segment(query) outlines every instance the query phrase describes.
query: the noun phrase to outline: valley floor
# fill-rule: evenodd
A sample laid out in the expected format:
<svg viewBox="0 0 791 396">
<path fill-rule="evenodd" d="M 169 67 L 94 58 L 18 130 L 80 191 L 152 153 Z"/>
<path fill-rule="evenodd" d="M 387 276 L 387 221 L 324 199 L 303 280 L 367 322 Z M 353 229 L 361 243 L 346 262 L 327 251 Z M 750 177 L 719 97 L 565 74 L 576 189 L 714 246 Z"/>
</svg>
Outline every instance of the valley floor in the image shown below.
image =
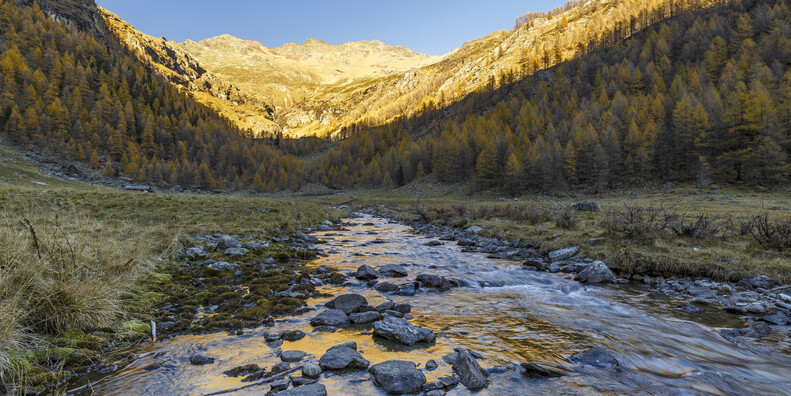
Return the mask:
<svg viewBox="0 0 791 396">
<path fill-rule="evenodd" d="M 146 194 L 120 191 L 51 177 L 31 166 L 13 153 L 4 151 L 0 157 L 0 258 L 0 387 L 16 384 L 40 390 L 43 386 L 61 382 L 77 370 L 104 364 L 101 357 L 150 336 L 149 320 L 162 321 L 154 309 L 169 301 L 196 310 L 186 299 L 214 279 L 221 283 L 222 275 L 183 271 L 184 251 L 198 240 L 219 239 L 217 234 L 234 235 L 242 241 L 269 241 L 266 249 L 243 257 L 252 263 L 270 258 L 278 262 L 271 273 L 298 276 L 300 269 L 288 259 L 311 254 L 273 239 L 346 216 L 351 211 L 366 208 L 390 217 L 458 228 L 480 227 L 480 235 L 527 242 L 542 254 L 569 246 L 578 246 L 584 256 L 608 262 L 624 277 L 683 276 L 733 282 L 752 274 L 768 275 L 782 285 L 791 282 L 789 190 L 752 191 L 711 186 L 702 190 L 688 186 L 673 186 L 592 196 L 572 195 L 557 197 L 535 195 L 512 198 L 468 194 L 463 187 L 414 184 L 394 191 L 360 190 L 325 196 L 271 195 Z M 255 314 L 282 314 L 301 305 L 300 301 L 288 301 L 294 305 L 267 302 L 267 310 Z M 275 278 L 266 286 L 272 290 L 295 279 Z M 597 202 L 578 209 L 600 209 L 596 211 L 570 209 L 572 204 L 591 200 Z M 210 260 L 230 261 L 223 252 L 208 252 Z M 240 315 L 238 301 L 225 315 Z M 228 291 L 213 284 L 216 294 Z M 206 283 L 194 282 L 199 278 L 211 278 Z"/>
</svg>

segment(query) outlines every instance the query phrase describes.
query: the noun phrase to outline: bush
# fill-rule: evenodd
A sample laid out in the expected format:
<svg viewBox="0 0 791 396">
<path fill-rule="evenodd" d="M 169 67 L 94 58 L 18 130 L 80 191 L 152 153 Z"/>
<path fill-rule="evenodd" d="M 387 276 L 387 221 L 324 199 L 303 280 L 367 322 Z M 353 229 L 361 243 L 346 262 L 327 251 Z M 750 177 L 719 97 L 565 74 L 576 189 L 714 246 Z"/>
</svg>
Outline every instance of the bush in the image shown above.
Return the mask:
<svg viewBox="0 0 791 396">
<path fill-rule="evenodd" d="M 624 210 L 610 209 L 605 214 L 601 224 L 607 233 L 637 240 L 649 240 L 655 238 L 664 230 L 666 217 L 660 216 L 660 210 L 649 208 L 647 209 L 634 206 L 626 206 Z"/>
<path fill-rule="evenodd" d="M 786 251 L 791 250 L 791 216 L 775 219 L 770 219 L 767 213 L 750 217 L 747 221 L 743 223 L 741 229 L 742 233 L 751 235 L 757 244 L 762 247 L 780 251 Z"/>
<path fill-rule="evenodd" d="M 723 228 L 723 224 L 710 220 L 704 213 L 695 219 L 687 220 L 687 214 L 679 219 L 677 215 L 673 214 L 665 214 L 665 221 L 666 227 L 672 231 L 676 236 L 685 237 L 693 239 L 698 239 L 715 238 L 719 237 Z"/>
<path fill-rule="evenodd" d="M 573 211 L 569 209 L 566 209 L 556 215 L 555 220 L 555 224 L 559 227 L 566 230 L 575 228 L 579 225 L 580 221 L 579 219 Z"/>
</svg>

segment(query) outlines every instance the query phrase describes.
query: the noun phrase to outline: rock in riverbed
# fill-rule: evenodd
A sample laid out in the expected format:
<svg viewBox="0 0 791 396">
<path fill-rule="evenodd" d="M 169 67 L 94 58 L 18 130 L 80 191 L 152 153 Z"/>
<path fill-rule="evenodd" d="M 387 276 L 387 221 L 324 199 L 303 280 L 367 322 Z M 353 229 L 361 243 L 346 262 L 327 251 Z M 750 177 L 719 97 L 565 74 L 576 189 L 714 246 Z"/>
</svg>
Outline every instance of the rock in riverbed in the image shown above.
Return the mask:
<svg viewBox="0 0 791 396">
<path fill-rule="evenodd" d="M 436 275 L 425 274 L 421 274 L 417 276 L 416 281 L 421 283 L 427 287 L 434 288 L 440 291 L 446 291 L 450 289 L 451 285 L 449 281 L 443 277 Z"/>
<path fill-rule="evenodd" d="M 586 351 L 572 357 L 571 360 L 577 363 L 603 368 L 619 367 L 619 363 L 611 353 L 605 349 L 597 346 L 589 349 Z"/>
<path fill-rule="evenodd" d="M 356 271 L 354 277 L 360 280 L 367 281 L 379 278 L 379 273 L 373 268 L 367 265 L 361 265 Z"/>
<path fill-rule="evenodd" d="M 347 314 L 354 312 L 359 308 L 364 305 L 368 304 L 366 298 L 358 294 L 346 294 L 337 297 L 334 299 L 324 304 L 329 308 L 339 309 Z"/>
<path fill-rule="evenodd" d="M 525 370 L 523 374 L 525 377 L 532 378 L 543 378 L 560 377 L 564 375 L 564 373 L 543 366 L 535 363 L 522 363 L 521 366 Z"/>
<path fill-rule="evenodd" d="M 325 386 L 320 384 L 310 384 L 275 393 L 275 396 L 327 396 L 327 394 Z"/>
<path fill-rule="evenodd" d="M 285 362 L 297 362 L 303 359 L 303 358 L 308 355 L 304 352 L 302 351 L 283 351 L 280 356 L 281 360 Z"/>
<path fill-rule="evenodd" d="M 189 360 L 191 365 L 205 365 L 212 364 L 216 361 L 215 360 L 214 358 L 208 357 L 201 355 L 195 355 L 189 358 Z"/>
<path fill-rule="evenodd" d="M 414 362 L 391 360 L 372 366 L 369 370 L 374 376 L 376 382 L 385 392 L 398 394 L 419 392 L 426 381 L 426 377 L 421 371 L 416 368 Z"/>
<path fill-rule="evenodd" d="M 423 342 L 427 343 L 435 341 L 435 335 L 432 330 L 413 325 L 406 320 L 390 316 L 385 316 L 383 320 L 374 323 L 374 328 L 373 335 L 396 341 L 403 344 L 411 346 Z"/>
<path fill-rule="evenodd" d="M 395 278 L 408 276 L 408 272 L 403 266 L 395 264 L 387 264 L 379 267 L 378 271 L 380 275 L 388 277 L 395 277 Z"/>
<path fill-rule="evenodd" d="M 320 366 L 316 364 L 312 363 L 305 363 L 303 366 L 302 371 L 302 375 L 306 377 L 312 378 L 316 378 L 320 376 L 322 372 L 322 370 Z"/>
<path fill-rule="evenodd" d="M 367 311 L 369 312 L 354 313 L 350 314 L 349 317 L 350 321 L 355 324 L 362 324 L 371 323 L 380 320 L 382 315 L 377 311 Z"/>
<path fill-rule="evenodd" d="M 337 327 L 341 326 L 345 326 L 349 324 L 349 318 L 343 310 L 337 309 L 327 309 L 312 319 L 310 320 L 310 324 L 315 327 L 320 326 L 333 326 Z"/>
<path fill-rule="evenodd" d="M 354 349 L 348 346 L 337 346 L 329 349 L 320 359 L 319 364 L 322 369 L 329 370 L 357 369 L 364 369 L 368 367 L 370 363 L 365 359 Z"/>
<path fill-rule="evenodd" d="M 610 269 L 601 261 L 596 261 L 589 265 L 576 276 L 576 280 L 577 280 L 583 283 L 606 283 L 613 282 L 617 279 Z"/>
<path fill-rule="evenodd" d="M 579 247 L 575 246 L 553 251 L 548 254 L 548 256 L 551 262 L 556 262 L 566 260 L 575 256 L 579 251 Z"/>
<path fill-rule="evenodd" d="M 482 389 L 487 386 L 486 374 L 481 368 L 477 361 L 466 348 L 455 348 L 456 352 L 456 357 L 453 363 L 453 369 L 459 376 L 462 384 L 469 389 L 474 391 Z"/>
</svg>

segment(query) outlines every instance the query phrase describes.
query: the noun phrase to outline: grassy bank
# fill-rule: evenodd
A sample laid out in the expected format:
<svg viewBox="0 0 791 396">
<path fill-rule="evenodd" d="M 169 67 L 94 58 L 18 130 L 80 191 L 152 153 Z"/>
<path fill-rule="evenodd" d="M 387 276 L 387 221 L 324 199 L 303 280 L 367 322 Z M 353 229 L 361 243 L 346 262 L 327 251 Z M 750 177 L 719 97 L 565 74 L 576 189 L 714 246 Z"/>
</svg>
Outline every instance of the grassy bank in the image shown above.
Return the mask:
<svg viewBox="0 0 791 396">
<path fill-rule="evenodd" d="M 425 184 L 389 191 L 361 191 L 329 197 L 323 200 L 334 202 L 347 202 L 354 206 L 384 205 L 403 217 L 457 227 L 481 226 L 485 235 L 530 241 L 544 252 L 572 245 L 580 246 L 582 254 L 616 264 L 623 274 L 645 273 L 668 276 L 690 276 L 735 281 L 749 274 L 764 274 L 775 278 L 782 283 L 791 283 L 791 195 L 788 190 L 768 191 L 714 187 L 700 190 L 690 186 L 656 188 L 591 196 L 572 194 L 561 196 L 530 195 L 507 199 L 485 195 L 469 195 L 464 187 Z M 601 205 L 601 212 L 568 211 L 563 208 L 587 200 L 593 200 Z M 767 226 L 774 235 L 766 236 L 761 226 Z"/>
<path fill-rule="evenodd" d="M 0 321 L 0 386 L 15 384 L 35 387 L 55 383 L 71 374 L 73 369 L 101 363 L 102 354 L 147 336 L 152 307 L 168 294 L 153 291 L 166 289 L 162 285 L 170 280 L 169 272 L 177 271 L 180 264 L 173 261 L 180 253 L 188 235 L 194 233 L 216 233 L 248 235 L 264 238 L 284 232 L 292 232 L 344 215 L 323 205 L 271 197 L 219 195 L 178 195 L 130 193 L 47 177 L 10 154 L 0 157 Z"/>
</svg>

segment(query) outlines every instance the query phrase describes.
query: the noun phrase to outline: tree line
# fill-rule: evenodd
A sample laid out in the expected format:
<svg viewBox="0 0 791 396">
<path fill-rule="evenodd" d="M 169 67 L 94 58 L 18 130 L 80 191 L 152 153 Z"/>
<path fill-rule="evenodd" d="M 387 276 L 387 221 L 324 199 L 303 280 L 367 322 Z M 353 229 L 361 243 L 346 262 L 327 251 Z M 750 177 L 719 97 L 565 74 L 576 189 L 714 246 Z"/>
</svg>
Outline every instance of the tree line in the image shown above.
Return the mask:
<svg viewBox="0 0 791 396">
<path fill-rule="evenodd" d="M 708 9 L 675 12 L 628 37 L 622 34 L 593 43 L 576 58 L 524 75 L 502 75 L 499 83 L 444 108 L 428 107 L 416 116 L 398 119 L 382 126 L 353 125 L 354 133 L 338 143 L 318 139 L 248 138 L 228 121 L 173 87 L 116 42 L 46 16 L 36 5 L 22 6 L 14 1 L 0 0 L 0 126 L 7 139 L 16 145 L 82 164 L 109 177 L 123 176 L 164 187 L 261 191 L 297 190 L 308 183 L 320 183 L 334 188 L 402 186 L 424 176 L 445 183 L 473 183 L 478 190 L 491 189 L 516 194 L 526 191 L 586 188 L 597 191 L 658 181 L 772 184 L 788 181 L 791 144 L 791 13 L 785 0 L 725 2 Z"/>
</svg>

